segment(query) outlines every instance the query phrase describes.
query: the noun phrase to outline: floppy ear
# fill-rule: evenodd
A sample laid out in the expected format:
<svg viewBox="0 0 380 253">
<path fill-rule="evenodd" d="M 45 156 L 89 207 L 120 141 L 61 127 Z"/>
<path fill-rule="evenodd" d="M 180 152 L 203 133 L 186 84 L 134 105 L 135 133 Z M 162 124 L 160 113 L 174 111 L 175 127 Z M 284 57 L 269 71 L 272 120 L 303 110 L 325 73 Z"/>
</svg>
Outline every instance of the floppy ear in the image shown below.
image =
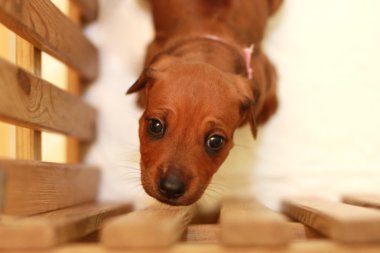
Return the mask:
<svg viewBox="0 0 380 253">
<path fill-rule="evenodd" d="M 257 133 L 257 127 L 256 116 L 255 107 L 254 103 L 251 98 L 246 97 L 241 103 L 240 106 L 240 113 L 242 118 L 241 123 L 241 125 L 246 123 L 248 122 L 250 126 L 253 137 L 256 139 Z"/>
<path fill-rule="evenodd" d="M 269 12 L 270 15 L 272 15 L 277 12 L 277 11 L 280 7 L 282 4 L 283 0 L 268 0 Z"/>
<path fill-rule="evenodd" d="M 168 55 L 159 54 L 154 57 L 149 67 L 145 68 L 135 83 L 128 89 L 127 94 L 130 94 L 140 90 L 145 87 L 148 82 L 154 80 L 158 79 L 159 77 L 164 75 L 165 71 L 172 65 L 179 61 L 179 59 Z"/>
<path fill-rule="evenodd" d="M 155 70 L 151 68 L 145 68 L 139 77 L 131 87 L 130 87 L 126 93 L 126 94 L 130 94 L 138 91 L 145 87 L 148 82 L 154 78 L 154 74 Z"/>
<path fill-rule="evenodd" d="M 260 97 L 260 92 L 257 86 L 255 84 L 253 87 L 253 99 L 251 103 L 251 107 L 250 111 L 249 122 L 251 129 L 253 135 L 256 140 L 257 134 L 257 123 L 258 125 L 257 117 L 258 119 L 257 111 L 258 101 Z"/>
<path fill-rule="evenodd" d="M 241 101 L 240 108 L 240 112 L 242 119 L 242 124 L 248 122 L 250 126 L 253 137 L 256 139 L 257 135 L 257 116 L 256 112 L 257 104 L 259 97 L 260 96 L 259 91 L 255 84 L 255 80 L 248 80 L 241 78 L 244 80 L 239 80 L 240 84 L 240 89 L 244 98 Z"/>
</svg>

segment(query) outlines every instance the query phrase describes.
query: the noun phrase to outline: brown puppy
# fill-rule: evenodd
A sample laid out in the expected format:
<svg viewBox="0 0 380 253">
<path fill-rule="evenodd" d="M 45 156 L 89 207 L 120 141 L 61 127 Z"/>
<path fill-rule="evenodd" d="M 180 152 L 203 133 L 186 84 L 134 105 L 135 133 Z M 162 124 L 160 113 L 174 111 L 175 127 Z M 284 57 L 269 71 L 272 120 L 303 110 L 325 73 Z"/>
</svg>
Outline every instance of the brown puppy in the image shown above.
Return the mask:
<svg viewBox="0 0 380 253">
<path fill-rule="evenodd" d="M 264 122 L 274 113 L 277 107 L 275 70 L 261 50 L 260 45 L 268 17 L 276 11 L 282 0 L 151 0 L 156 34 L 154 41 L 149 45 L 144 71 L 134 85 L 127 92 L 140 91 L 139 103 L 146 108 L 140 120 L 139 136 L 140 141 L 142 185 L 147 193 L 160 201 L 174 205 L 188 205 L 199 199 L 209 183 L 213 175 L 226 158 L 233 145 L 233 135 L 236 128 L 248 122 L 255 137 L 257 124 Z M 254 44 L 253 54 L 246 48 Z"/>
</svg>

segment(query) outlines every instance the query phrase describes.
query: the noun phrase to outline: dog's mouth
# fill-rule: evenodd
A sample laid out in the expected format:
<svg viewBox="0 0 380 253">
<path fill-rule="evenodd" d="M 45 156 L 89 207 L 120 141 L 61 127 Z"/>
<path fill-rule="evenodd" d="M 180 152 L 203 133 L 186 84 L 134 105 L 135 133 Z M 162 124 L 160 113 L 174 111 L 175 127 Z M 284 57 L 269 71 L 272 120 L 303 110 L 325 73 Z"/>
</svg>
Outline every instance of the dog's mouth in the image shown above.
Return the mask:
<svg viewBox="0 0 380 253">
<path fill-rule="evenodd" d="M 153 190 L 153 192 L 150 188 L 146 188 L 143 184 L 143 187 L 146 193 L 160 202 L 170 205 L 175 206 L 185 206 L 190 205 L 194 203 L 201 198 L 202 194 L 186 194 L 186 192 L 183 196 L 176 198 L 167 198 L 169 197 L 163 195 L 157 190 Z"/>
<path fill-rule="evenodd" d="M 185 206 L 190 205 L 196 202 L 197 199 L 191 201 L 185 200 L 175 199 L 177 200 L 170 199 L 163 197 L 162 197 L 158 196 L 160 197 L 155 197 L 157 200 L 163 203 L 174 206 Z"/>
<path fill-rule="evenodd" d="M 161 195 L 151 196 L 163 203 L 175 206 L 184 206 L 191 205 L 198 201 L 201 198 L 202 194 L 202 193 L 198 194 L 187 194 L 177 199 L 171 199 Z"/>
</svg>

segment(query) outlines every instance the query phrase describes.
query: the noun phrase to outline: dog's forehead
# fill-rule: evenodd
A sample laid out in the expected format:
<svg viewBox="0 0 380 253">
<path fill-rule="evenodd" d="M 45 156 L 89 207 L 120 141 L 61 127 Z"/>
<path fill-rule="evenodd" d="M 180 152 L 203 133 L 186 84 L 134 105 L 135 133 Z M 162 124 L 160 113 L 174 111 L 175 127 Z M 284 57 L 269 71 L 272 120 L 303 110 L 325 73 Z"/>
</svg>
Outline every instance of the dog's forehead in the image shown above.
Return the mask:
<svg viewBox="0 0 380 253">
<path fill-rule="evenodd" d="M 191 121 L 191 124 L 199 124 L 207 122 L 219 122 L 225 125 L 234 125 L 239 118 L 239 104 L 238 100 L 231 97 L 228 97 L 213 93 L 205 94 L 208 92 L 203 91 L 192 94 L 189 92 L 180 92 L 174 95 L 174 93 L 168 94 L 163 94 L 163 96 L 157 96 L 149 99 L 147 110 L 148 112 L 158 116 L 163 116 L 168 119 L 171 119 L 175 121 Z"/>
<path fill-rule="evenodd" d="M 188 79 L 190 80 L 172 81 L 166 80 L 161 82 L 151 89 L 148 96 L 148 104 L 156 107 L 165 106 L 165 105 L 174 107 L 179 109 L 184 108 L 195 110 L 200 109 L 213 111 L 218 108 L 220 110 L 226 107 L 237 106 L 239 102 L 238 96 L 234 94 L 234 92 L 230 90 L 229 84 L 217 82 L 210 80 Z"/>
<path fill-rule="evenodd" d="M 169 69 L 165 70 L 165 73 L 155 80 L 148 93 L 148 111 L 153 111 L 159 108 L 169 108 L 176 118 L 184 115 L 193 120 L 202 121 L 206 118 L 214 118 L 222 121 L 235 120 L 233 118 L 238 116 L 240 102 L 236 86 L 234 79 L 213 67 L 206 64 L 179 64 Z"/>
<path fill-rule="evenodd" d="M 152 96 L 159 96 L 166 97 L 170 100 L 177 100 L 177 98 L 181 98 L 183 100 L 189 99 L 193 100 L 213 100 L 226 99 L 226 96 L 231 96 L 235 95 L 236 91 L 234 80 L 229 76 L 213 67 L 206 64 L 179 64 L 168 69 L 161 77 L 157 79 L 151 89 Z"/>
</svg>

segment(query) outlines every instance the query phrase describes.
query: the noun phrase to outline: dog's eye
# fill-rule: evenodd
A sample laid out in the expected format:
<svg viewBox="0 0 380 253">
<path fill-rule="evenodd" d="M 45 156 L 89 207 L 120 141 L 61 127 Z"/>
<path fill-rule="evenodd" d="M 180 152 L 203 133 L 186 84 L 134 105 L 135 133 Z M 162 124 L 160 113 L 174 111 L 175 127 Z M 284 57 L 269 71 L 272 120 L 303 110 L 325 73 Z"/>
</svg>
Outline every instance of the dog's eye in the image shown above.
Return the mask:
<svg viewBox="0 0 380 253">
<path fill-rule="evenodd" d="M 206 146 L 208 150 L 209 151 L 214 152 L 219 150 L 224 146 L 225 142 L 225 138 L 219 135 L 211 135 L 213 136 L 209 136 L 206 140 Z"/>
<path fill-rule="evenodd" d="M 161 123 L 161 121 L 157 119 L 149 119 L 148 124 L 148 132 L 151 136 L 155 138 L 159 138 L 162 137 L 165 131 L 165 129 L 163 123 Z"/>
</svg>

